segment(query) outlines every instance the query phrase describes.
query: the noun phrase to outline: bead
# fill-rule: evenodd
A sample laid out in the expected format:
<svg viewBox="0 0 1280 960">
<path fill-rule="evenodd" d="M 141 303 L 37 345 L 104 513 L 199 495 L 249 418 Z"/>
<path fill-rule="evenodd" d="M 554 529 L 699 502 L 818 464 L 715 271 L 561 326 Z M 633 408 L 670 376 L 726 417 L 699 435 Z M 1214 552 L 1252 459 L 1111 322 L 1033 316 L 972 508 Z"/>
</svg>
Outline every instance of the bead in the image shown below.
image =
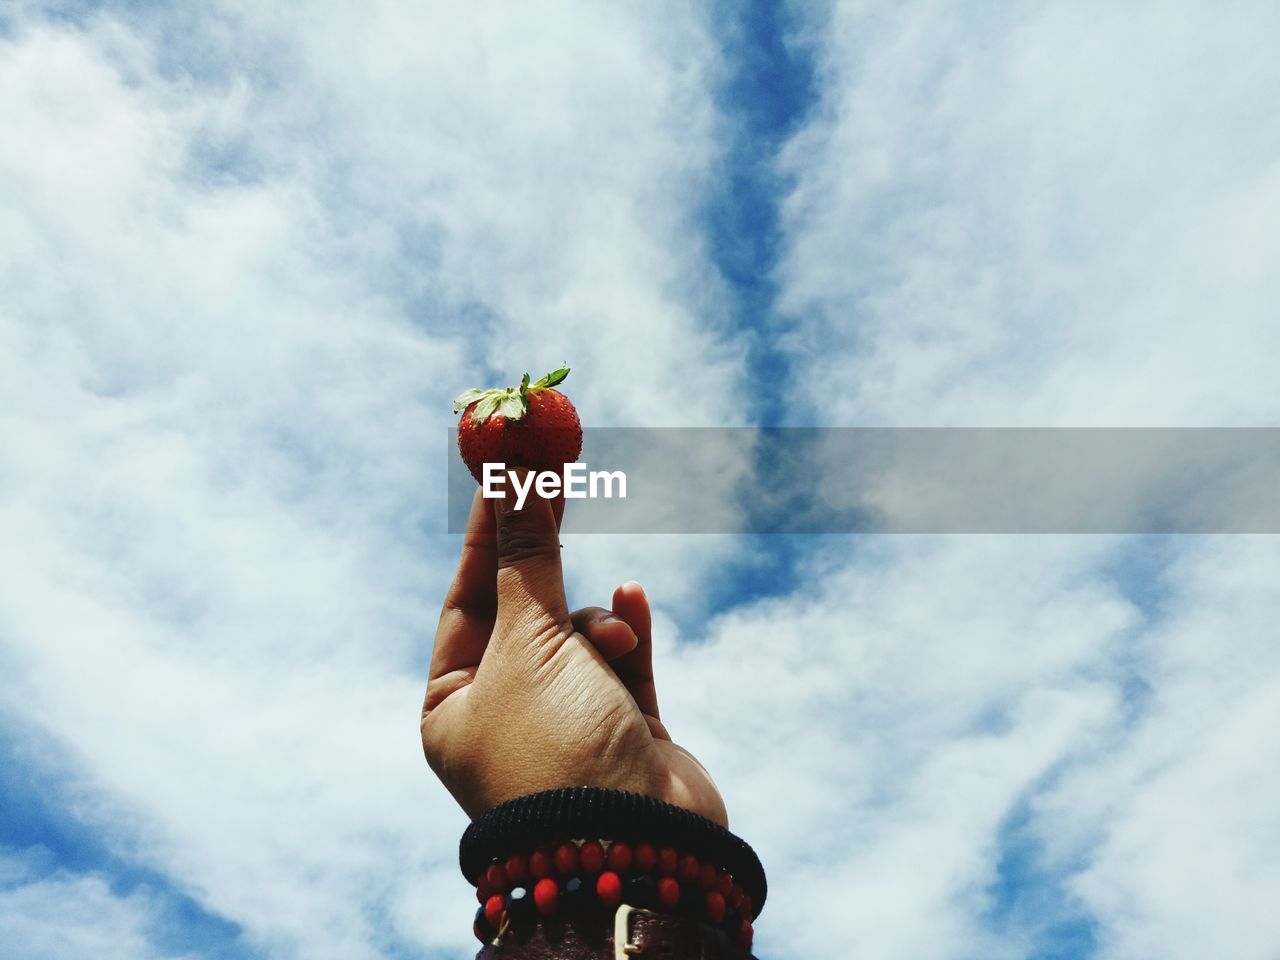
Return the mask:
<svg viewBox="0 0 1280 960">
<path fill-rule="evenodd" d="M 741 908 L 743 915 L 748 919 L 754 918 L 755 915 L 753 901 L 750 895 L 744 892 L 743 902 Z"/>
<path fill-rule="evenodd" d="M 611 870 L 601 873 L 596 882 L 596 889 L 600 902 L 609 909 L 615 909 L 622 902 L 622 885 L 619 875 Z"/>
<path fill-rule="evenodd" d="M 516 922 L 525 922 L 530 920 L 534 917 L 536 910 L 531 890 L 523 886 L 514 886 L 506 896 L 506 906 L 512 920 Z"/>
<path fill-rule="evenodd" d="M 477 899 L 480 904 L 484 904 L 495 892 L 488 882 L 487 878 L 483 873 L 478 879 L 476 889 L 476 893 Z"/>
<path fill-rule="evenodd" d="M 686 854 L 680 858 L 678 876 L 681 881 L 685 883 L 694 883 L 699 880 L 701 865 L 698 859 L 691 854 Z"/>
<path fill-rule="evenodd" d="M 486 902 L 483 908 L 483 912 L 490 925 L 496 930 L 500 928 L 503 915 L 505 911 L 505 897 L 500 894 L 493 894 Z"/>
<path fill-rule="evenodd" d="M 483 943 L 489 943 L 496 935 L 496 931 L 487 919 L 484 906 L 478 906 L 473 923 L 473 934 Z"/>
<path fill-rule="evenodd" d="M 724 920 L 726 907 L 724 898 L 716 889 L 704 893 L 704 914 L 706 921 L 713 926 L 717 926 Z"/>
<path fill-rule="evenodd" d="M 735 882 L 732 886 L 731 892 L 729 897 L 729 901 L 731 906 L 740 910 L 743 906 L 745 893 L 740 883 Z"/>
<path fill-rule="evenodd" d="M 504 872 L 507 879 L 513 885 L 523 884 L 528 878 L 527 860 L 519 855 L 512 855 L 507 858 L 504 864 Z"/>
<path fill-rule="evenodd" d="M 633 853 L 630 845 L 624 842 L 614 842 L 608 848 L 606 859 L 609 869 L 620 874 L 629 870 L 633 860 Z"/>
<path fill-rule="evenodd" d="M 629 904 L 641 908 L 651 908 L 656 900 L 656 882 L 651 875 L 643 874 L 636 874 L 627 878 L 624 884 L 625 901 Z"/>
<path fill-rule="evenodd" d="M 715 888 L 727 901 L 731 895 L 733 887 L 733 883 L 732 876 L 726 871 L 721 870 L 718 876 Z"/>
<path fill-rule="evenodd" d="M 739 929 L 737 937 L 737 941 L 739 945 L 748 950 L 751 948 L 753 937 L 753 928 L 750 922 L 744 918 Z"/>
<path fill-rule="evenodd" d="M 550 878 L 543 878 L 538 881 L 534 888 L 533 895 L 538 912 L 545 917 L 556 914 L 559 903 L 560 892 L 556 881 Z"/>
<path fill-rule="evenodd" d="M 658 872 L 663 876 L 675 876 L 678 869 L 678 856 L 676 851 L 670 847 L 663 847 L 658 853 Z"/>
<path fill-rule="evenodd" d="M 567 876 L 576 872 L 579 864 L 579 853 L 576 845 L 567 842 L 559 845 L 555 852 L 555 863 L 557 872 L 562 876 Z"/>
<path fill-rule="evenodd" d="M 575 911 L 583 909 L 588 905 L 588 893 L 590 889 L 582 876 L 572 876 L 564 882 L 562 890 L 562 905 L 566 911 Z"/>
<path fill-rule="evenodd" d="M 657 893 L 658 903 L 661 909 L 667 912 L 674 912 L 679 902 L 681 892 L 679 884 L 673 877 L 661 877 L 657 883 Z"/>
<path fill-rule="evenodd" d="M 496 861 L 489 865 L 486 872 L 486 879 L 490 887 L 496 894 L 505 891 L 507 887 L 506 875 L 503 866 Z"/>
<path fill-rule="evenodd" d="M 535 879 L 541 879 L 551 876 L 554 865 L 553 855 L 546 850 L 540 849 L 533 852 L 529 857 L 528 866 L 530 875 Z"/>
<path fill-rule="evenodd" d="M 701 887 L 705 890 L 710 890 L 715 889 L 718 881 L 718 872 L 715 866 L 710 863 L 702 863 L 699 872 L 699 880 Z"/>
<path fill-rule="evenodd" d="M 657 868 L 658 856 L 656 848 L 648 842 L 636 845 L 633 852 L 633 864 L 636 871 L 640 873 L 654 873 Z"/>
<path fill-rule="evenodd" d="M 579 862 L 581 867 L 585 872 L 593 874 L 598 873 L 603 869 L 605 861 L 604 849 L 599 842 L 589 841 L 582 845 L 579 852 Z"/>
</svg>

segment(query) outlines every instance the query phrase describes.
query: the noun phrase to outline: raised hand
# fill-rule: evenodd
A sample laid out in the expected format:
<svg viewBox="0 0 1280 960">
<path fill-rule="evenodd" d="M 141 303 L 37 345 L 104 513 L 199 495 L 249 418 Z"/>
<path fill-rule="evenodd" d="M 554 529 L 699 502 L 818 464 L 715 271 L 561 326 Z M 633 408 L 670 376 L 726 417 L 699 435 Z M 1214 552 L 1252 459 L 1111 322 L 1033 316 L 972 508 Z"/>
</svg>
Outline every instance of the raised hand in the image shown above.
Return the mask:
<svg viewBox="0 0 1280 960">
<path fill-rule="evenodd" d="M 615 589 L 610 609 L 591 607 L 569 613 L 564 589 L 558 528 L 563 501 L 553 502 L 531 495 L 521 511 L 514 510 L 514 498 L 484 501 L 477 492 L 471 511 L 457 574 L 446 596 L 437 631 L 421 725 L 426 760 L 467 813 L 473 817 L 500 802 L 537 791 L 566 786 L 598 786 L 640 793 L 687 808 L 727 827 L 725 806 L 709 774 L 690 753 L 674 743 L 661 721 L 652 668 L 651 620 L 648 601 L 639 583 L 628 582 Z"/>
</svg>

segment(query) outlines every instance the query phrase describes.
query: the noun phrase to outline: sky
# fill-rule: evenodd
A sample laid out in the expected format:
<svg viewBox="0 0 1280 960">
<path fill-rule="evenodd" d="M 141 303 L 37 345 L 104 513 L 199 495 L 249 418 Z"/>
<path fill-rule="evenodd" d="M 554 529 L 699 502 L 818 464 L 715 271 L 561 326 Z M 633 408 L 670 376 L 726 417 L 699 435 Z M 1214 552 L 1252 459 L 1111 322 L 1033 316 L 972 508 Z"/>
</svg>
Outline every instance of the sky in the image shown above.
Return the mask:
<svg viewBox="0 0 1280 960">
<path fill-rule="evenodd" d="M 1279 8 L 1263 2 L 646 4 L 534 3 L 93 4 L 4 0 L 0 24 L 0 955 L 28 960 L 385 960 L 471 956 L 474 900 L 455 859 L 465 819 L 423 762 L 416 724 L 438 606 L 459 546 L 445 531 L 444 460 L 453 395 L 571 363 L 568 390 L 589 426 L 1275 426 L 1280 412 L 1280 124 Z M 1274 616 L 1280 545 L 1267 536 L 566 536 L 570 605 L 603 603 L 618 582 L 639 579 L 655 604 L 657 680 L 667 726 L 716 776 L 735 830 L 759 851 L 771 883 L 755 952 L 779 960 L 840 952 L 886 960 L 1276 960 L 1280 955 L 1280 643 Z"/>
</svg>

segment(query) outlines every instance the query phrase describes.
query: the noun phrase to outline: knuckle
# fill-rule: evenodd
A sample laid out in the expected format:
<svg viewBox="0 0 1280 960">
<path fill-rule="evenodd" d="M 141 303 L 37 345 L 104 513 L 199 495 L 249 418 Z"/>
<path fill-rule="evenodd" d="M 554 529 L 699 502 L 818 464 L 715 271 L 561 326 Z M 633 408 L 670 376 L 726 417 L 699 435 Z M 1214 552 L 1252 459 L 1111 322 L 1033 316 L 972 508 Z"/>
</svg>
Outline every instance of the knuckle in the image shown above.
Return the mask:
<svg viewBox="0 0 1280 960">
<path fill-rule="evenodd" d="M 535 684 L 546 684 L 563 669 L 563 653 L 565 642 L 573 633 L 572 625 L 558 622 L 536 613 L 531 613 L 520 618 L 496 636 L 494 642 L 512 662 L 517 662 Z"/>
<path fill-rule="evenodd" d="M 513 519 L 501 529 L 498 539 L 498 557 L 500 565 L 512 565 L 524 563 L 531 560 L 546 560 L 558 558 L 560 547 L 557 537 L 549 533 L 536 518 Z"/>
<path fill-rule="evenodd" d="M 597 624 L 610 616 L 610 612 L 598 606 L 582 608 L 573 612 L 570 618 L 574 627 L 583 632 L 588 632 Z"/>
</svg>

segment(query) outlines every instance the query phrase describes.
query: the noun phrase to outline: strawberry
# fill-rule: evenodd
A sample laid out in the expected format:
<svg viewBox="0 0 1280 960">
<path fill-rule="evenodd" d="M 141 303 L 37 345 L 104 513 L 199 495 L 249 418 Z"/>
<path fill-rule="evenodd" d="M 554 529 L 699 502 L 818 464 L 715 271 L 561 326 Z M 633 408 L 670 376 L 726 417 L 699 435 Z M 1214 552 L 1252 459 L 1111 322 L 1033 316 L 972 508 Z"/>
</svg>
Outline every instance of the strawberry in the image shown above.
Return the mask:
<svg viewBox="0 0 1280 960">
<path fill-rule="evenodd" d="M 581 451 L 583 435 L 577 412 L 567 397 L 553 388 L 567 377 L 570 368 L 563 367 L 530 384 L 529 374 L 525 373 L 519 386 L 465 391 L 454 403 L 454 413 L 462 412 L 458 435 L 458 446 L 463 460 L 477 482 L 483 482 L 483 465 L 490 462 L 524 466 L 536 471 L 561 472 L 565 464 L 575 462 Z"/>
</svg>

